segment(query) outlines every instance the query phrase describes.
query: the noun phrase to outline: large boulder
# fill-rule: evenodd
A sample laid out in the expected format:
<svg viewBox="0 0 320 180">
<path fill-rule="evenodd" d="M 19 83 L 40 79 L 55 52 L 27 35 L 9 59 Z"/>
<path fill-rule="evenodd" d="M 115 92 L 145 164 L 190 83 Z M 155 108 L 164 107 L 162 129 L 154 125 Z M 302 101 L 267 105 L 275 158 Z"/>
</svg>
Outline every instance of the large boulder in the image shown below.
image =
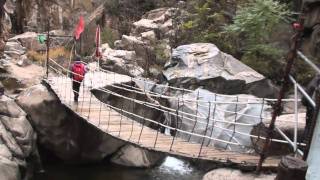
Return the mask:
<svg viewBox="0 0 320 180">
<path fill-rule="evenodd" d="M 39 137 L 39 143 L 44 147 L 55 154 L 56 156 L 65 161 L 78 163 L 81 162 L 94 162 L 103 160 L 106 157 L 116 152 L 118 148 L 124 145 L 124 143 L 116 139 L 115 139 L 94 127 L 78 116 L 68 108 L 62 104 L 56 95 L 44 85 L 36 85 L 26 90 L 17 97 L 18 104 L 30 115 L 30 119 Z"/>
<path fill-rule="evenodd" d="M 305 16 L 304 26 L 306 30 L 305 34 L 307 35 L 305 39 L 302 47 L 303 53 L 307 55 L 312 57 L 319 58 L 320 56 L 319 50 L 320 48 L 320 24 L 319 26 L 320 20 L 320 1 L 318 0 L 303 0 L 302 3 L 302 7 L 309 9 L 306 11 L 304 16 Z"/>
<path fill-rule="evenodd" d="M 1 22 L 0 29 L 0 58 L 2 58 L 4 49 L 5 49 L 5 45 L 8 38 L 9 38 L 9 34 L 12 26 L 11 24 L 11 20 L 8 13 L 6 6 L 6 1 L 1 1 L 0 8 L 0 24 Z"/>
<path fill-rule="evenodd" d="M 36 135 L 32 127 L 27 118 L 27 114 L 16 104 L 14 100 L 3 95 L 0 99 L 0 134 L 1 138 L 0 143 L 0 179 L 16 180 L 20 179 L 22 174 L 19 169 L 27 170 L 27 161 L 26 159 L 34 155 L 36 151 Z"/>
<path fill-rule="evenodd" d="M 25 32 L 25 33 L 15 36 L 9 39 L 9 42 L 17 42 L 21 43 L 22 46 L 29 50 L 36 50 L 34 51 L 44 50 L 46 49 L 45 44 L 40 44 L 38 41 L 38 34 L 34 32 Z"/>
<path fill-rule="evenodd" d="M 164 37 L 169 37 L 170 33 L 167 33 L 174 29 L 173 28 L 172 17 L 180 10 L 176 8 L 160 8 L 147 12 L 142 18 L 142 19 L 134 23 L 133 24 L 134 28 L 132 29 L 131 34 L 137 36 L 141 34 L 142 33 L 150 31 L 154 31 L 160 34 Z"/>
<path fill-rule="evenodd" d="M 246 94 L 247 91 L 259 97 L 271 97 L 275 95 L 275 89 L 272 85 L 270 88 L 270 82 L 266 81 L 263 76 L 239 61 L 230 55 L 222 52 L 213 44 L 202 43 L 193 44 L 180 46 L 173 51 L 172 60 L 167 63 L 163 74 L 171 85 L 195 89 L 199 87 L 203 87 L 213 92 L 227 94 Z M 261 89 L 268 89 L 268 91 L 261 92 Z"/>
<path fill-rule="evenodd" d="M 276 176 L 275 174 L 262 174 L 258 175 L 250 173 L 244 173 L 238 170 L 228 169 L 217 169 L 207 173 L 203 178 L 203 180 L 274 180 Z"/>
<path fill-rule="evenodd" d="M 18 35 L 13 37 L 8 40 L 11 43 L 21 43 L 22 46 L 26 49 L 30 51 L 42 51 L 42 52 L 46 50 L 46 44 L 43 44 L 39 43 L 38 38 L 38 36 L 39 34 L 35 32 L 26 32 L 22 34 L 20 34 Z M 50 47 L 52 48 L 60 46 L 62 46 L 70 39 L 63 37 L 55 37 L 50 39 Z M 58 30 L 52 30 L 51 32 L 50 30 L 50 35 L 65 35 L 64 33 Z"/>
<path fill-rule="evenodd" d="M 20 42 L 14 41 L 10 41 L 12 42 L 7 42 L 5 48 L 5 54 L 6 54 L 13 59 L 17 59 L 22 55 L 26 53 L 26 48 L 22 46 Z"/>
<path fill-rule="evenodd" d="M 320 17 L 319 19 L 320 12 L 319 5 L 320 1 L 318 0 L 304 0 L 303 5 L 309 8 L 309 11 L 306 12 L 306 15 L 304 25 L 307 28 L 313 28 L 315 25 L 320 23 Z M 317 4 L 318 2 L 318 6 Z"/>
<path fill-rule="evenodd" d="M 101 64 L 102 68 L 107 70 L 126 75 L 133 77 L 137 76 L 141 76 L 144 72 L 144 70 L 138 65 L 137 61 L 137 57 L 135 51 L 119 50 L 114 50 L 108 47 L 107 47 L 103 49 L 102 57 L 103 56 Z"/>
<path fill-rule="evenodd" d="M 0 144 L 0 155 L 1 153 L 0 160 L 0 178 L 4 180 L 19 180 L 21 179 L 21 175 L 19 169 L 19 165 L 18 167 L 17 163 L 13 162 L 6 158 L 2 157 L 3 156 L 3 152 L 4 148 L 3 146 L 2 148 Z"/>
<path fill-rule="evenodd" d="M 149 168 L 160 164 L 165 159 L 165 155 L 161 153 L 157 152 L 147 151 L 149 150 L 139 148 L 132 145 L 127 145 L 123 147 L 111 158 L 112 162 L 119 165 L 132 167 L 145 168 Z"/>
<path fill-rule="evenodd" d="M 10 93 L 18 93 L 25 88 L 32 86 L 41 82 L 41 80 L 45 74 L 44 68 L 40 66 L 33 64 L 29 64 L 27 59 L 23 59 L 23 55 L 17 63 L 9 62 L 8 63 L 6 67 L 6 74 L 1 77 L 0 76 L 0 80 L 6 87 L 6 89 L 8 89 Z M 20 66 L 20 62 L 21 63 L 23 63 L 21 65 L 29 65 L 27 66 Z"/>
</svg>

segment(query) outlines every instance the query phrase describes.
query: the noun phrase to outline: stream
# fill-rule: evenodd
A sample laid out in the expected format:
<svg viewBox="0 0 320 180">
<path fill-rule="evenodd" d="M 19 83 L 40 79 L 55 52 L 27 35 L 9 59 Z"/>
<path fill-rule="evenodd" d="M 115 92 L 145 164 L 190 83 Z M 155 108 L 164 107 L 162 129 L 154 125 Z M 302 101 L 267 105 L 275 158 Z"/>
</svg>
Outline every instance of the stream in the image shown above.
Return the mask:
<svg viewBox="0 0 320 180">
<path fill-rule="evenodd" d="M 112 164 L 94 165 L 66 165 L 62 164 L 54 165 L 49 165 L 45 166 L 46 172 L 42 174 L 37 174 L 34 180 L 108 180 L 143 180 L 197 180 L 201 180 L 205 172 L 199 170 L 191 165 L 187 162 L 171 157 L 167 157 L 163 164 L 157 167 L 149 169 L 130 168 L 116 165 Z"/>
</svg>

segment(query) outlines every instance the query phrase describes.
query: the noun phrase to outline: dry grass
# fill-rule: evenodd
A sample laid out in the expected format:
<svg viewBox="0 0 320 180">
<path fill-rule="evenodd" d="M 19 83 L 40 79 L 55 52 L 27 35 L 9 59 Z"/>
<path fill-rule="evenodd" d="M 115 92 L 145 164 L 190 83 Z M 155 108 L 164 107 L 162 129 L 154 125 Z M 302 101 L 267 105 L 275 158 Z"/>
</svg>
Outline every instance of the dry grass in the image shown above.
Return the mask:
<svg viewBox="0 0 320 180">
<path fill-rule="evenodd" d="M 69 59 L 70 55 L 71 52 L 63 47 L 57 47 L 59 48 L 50 49 L 49 55 L 51 59 L 64 58 Z M 34 51 L 30 50 L 32 51 L 28 51 L 27 54 L 28 58 L 33 61 L 42 64 L 46 61 L 46 53 L 41 53 Z"/>
</svg>

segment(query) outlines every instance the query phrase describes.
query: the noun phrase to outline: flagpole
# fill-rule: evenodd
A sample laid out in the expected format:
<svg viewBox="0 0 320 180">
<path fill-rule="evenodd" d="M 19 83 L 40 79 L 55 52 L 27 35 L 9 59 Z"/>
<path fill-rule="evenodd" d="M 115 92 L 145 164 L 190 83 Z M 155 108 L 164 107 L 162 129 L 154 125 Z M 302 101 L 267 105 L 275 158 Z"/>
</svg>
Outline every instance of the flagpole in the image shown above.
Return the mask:
<svg viewBox="0 0 320 180">
<path fill-rule="evenodd" d="M 100 70 L 101 53 L 100 51 L 101 37 L 101 30 L 100 25 L 98 25 L 96 31 L 96 50 L 95 54 L 98 59 L 98 70 Z"/>
<path fill-rule="evenodd" d="M 82 34 L 80 34 L 79 42 L 80 41 L 79 43 L 80 45 L 79 51 L 79 55 L 81 56 L 82 52 Z"/>
</svg>

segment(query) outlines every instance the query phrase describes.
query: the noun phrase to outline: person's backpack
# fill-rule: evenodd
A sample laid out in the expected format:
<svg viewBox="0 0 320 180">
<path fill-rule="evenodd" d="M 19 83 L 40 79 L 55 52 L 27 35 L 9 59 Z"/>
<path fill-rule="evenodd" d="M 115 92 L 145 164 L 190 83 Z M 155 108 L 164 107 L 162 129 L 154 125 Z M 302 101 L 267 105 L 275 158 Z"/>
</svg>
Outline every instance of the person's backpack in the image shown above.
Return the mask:
<svg viewBox="0 0 320 180">
<path fill-rule="evenodd" d="M 74 74 L 73 75 L 73 79 L 80 82 L 84 79 L 85 71 L 85 66 L 81 63 L 77 63 L 75 64 L 74 64 L 72 69 Z"/>
</svg>

